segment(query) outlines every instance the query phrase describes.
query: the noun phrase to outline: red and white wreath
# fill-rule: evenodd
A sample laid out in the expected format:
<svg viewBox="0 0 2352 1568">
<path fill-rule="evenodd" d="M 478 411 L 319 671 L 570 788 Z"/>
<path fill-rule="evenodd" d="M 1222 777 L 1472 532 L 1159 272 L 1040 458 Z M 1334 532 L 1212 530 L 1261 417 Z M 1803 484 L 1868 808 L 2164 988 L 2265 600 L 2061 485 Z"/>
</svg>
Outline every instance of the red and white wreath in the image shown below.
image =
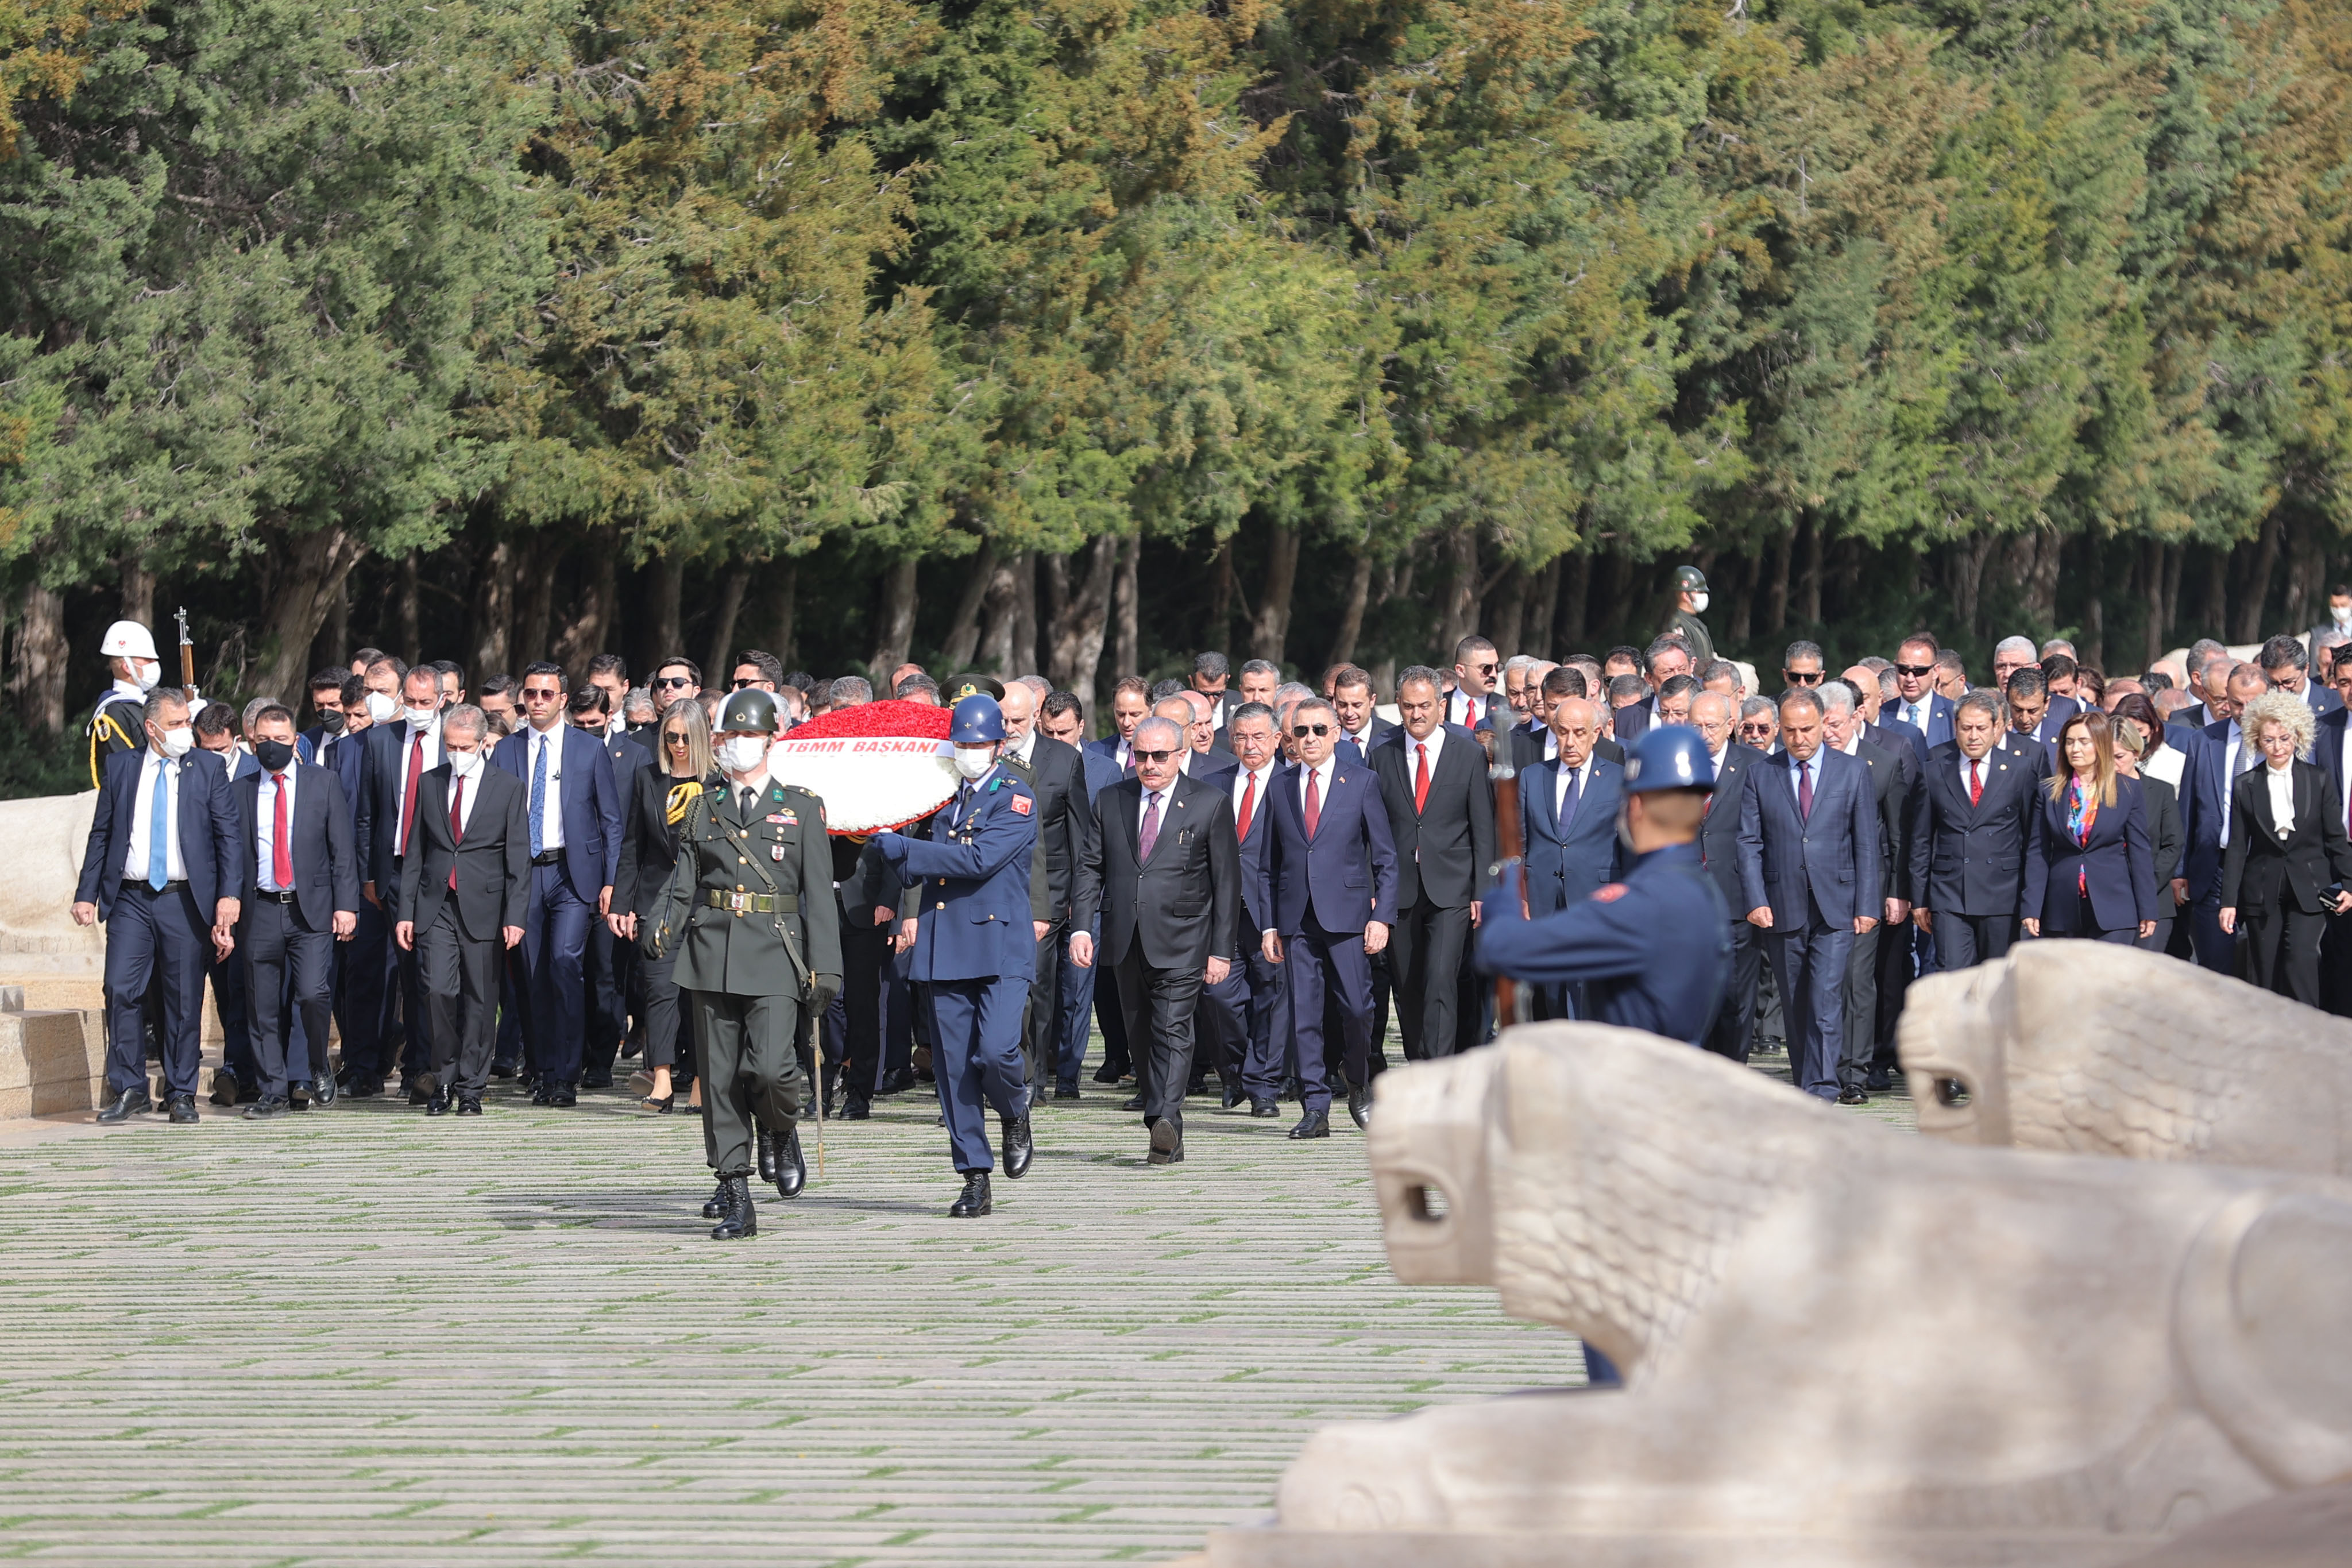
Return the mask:
<svg viewBox="0 0 2352 1568">
<path fill-rule="evenodd" d="M 831 713 L 794 729 L 776 742 L 770 755 L 769 773 L 779 783 L 805 788 L 824 801 L 828 831 L 836 836 L 864 837 L 882 828 L 902 827 L 935 811 L 952 797 L 959 781 L 949 740 L 950 711 L 932 705 L 885 700 Z"/>
</svg>

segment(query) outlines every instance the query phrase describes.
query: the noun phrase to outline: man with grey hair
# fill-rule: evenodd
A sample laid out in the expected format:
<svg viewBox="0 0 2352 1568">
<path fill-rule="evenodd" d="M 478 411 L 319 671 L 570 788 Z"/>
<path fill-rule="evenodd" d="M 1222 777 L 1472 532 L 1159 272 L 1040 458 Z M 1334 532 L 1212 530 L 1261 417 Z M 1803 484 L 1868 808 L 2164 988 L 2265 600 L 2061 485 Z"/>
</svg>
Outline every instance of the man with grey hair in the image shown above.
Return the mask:
<svg viewBox="0 0 2352 1568">
<path fill-rule="evenodd" d="M 2038 664 L 2039 657 L 2032 640 L 2023 636 L 2012 636 L 2000 639 L 1994 650 L 1992 663 L 1995 686 L 2005 692 L 2011 678 L 2018 669 Z"/>
<path fill-rule="evenodd" d="M 835 710 L 868 704 L 874 700 L 872 685 L 865 677 L 845 676 L 835 679 L 830 683 L 829 706 Z"/>
<path fill-rule="evenodd" d="M 2058 654 L 2079 662 L 2079 655 L 2074 645 L 2069 640 L 2062 637 L 2053 637 L 2044 641 L 2039 647 L 2039 658 L 2045 659 Z"/>
<path fill-rule="evenodd" d="M 1855 935 L 1845 978 L 1844 1053 L 1838 1066 L 1840 1103 L 1864 1104 L 1869 1089 L 1889 1087 L 1886 1066 L 1892 1066 L 1895 1013 L 1880 1006 L 1882 991 L 1907 983 L 1910 952 L 1907 940 L 1899 942 L 1900 982 L 1885 954 L 1909 932 L 1910 881 L 1906 832 L 1911 817 L 1915 763 L 1907 741 L 1880 730 L 1886 741 L 1875 742 L 1865 729 L 1868 703 L 1858 700 L 1850 678 L 1826 682 L 1822 689 L 1824 742 L 1868 767 L 1876 812 L 1879 857 L 1884 872 L 1883 925 Z"/>
<path fill-rule="evenodd" d="M 1707 744 L 1716 796 L 1728 808 L 1718 812 L 1710 807 L 1701 817 L 1698 843 L 1702 864 L 1721 892 L 1729 916 L 1728 950 L 1732 958 L 1728 984 L 1715 1025 L 1705 1041 L 1707 1049 L 1744 1063 L 1750 1057 L 1762 964 L 1761 933 L 1738 912 L 1744 901 L 1739 873 L 1738 800 L 1748 768 L 1769 765 L 1764 754 L 1735 739 L 1738 705 L 1732 697 L 1711 689 L 1702 690 L 1692 702 L 1692 722 Z"/>
</svg>

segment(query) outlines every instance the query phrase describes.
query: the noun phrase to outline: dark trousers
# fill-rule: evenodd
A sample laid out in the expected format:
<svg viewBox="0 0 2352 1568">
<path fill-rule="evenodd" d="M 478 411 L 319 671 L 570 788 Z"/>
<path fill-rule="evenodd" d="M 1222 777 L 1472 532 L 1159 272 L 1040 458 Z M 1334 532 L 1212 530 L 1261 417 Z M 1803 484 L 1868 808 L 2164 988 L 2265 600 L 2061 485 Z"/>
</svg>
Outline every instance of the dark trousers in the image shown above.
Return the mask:
<svg viewBox="0 0 2352 1568">
<path fill-rule="evenodd" d="M 1767 946 L 1782 1005 L 1792 1084 L 1820 1098 L 1834 1098 L 1839 1090 L 1839 1074 L 1843 1057 L 1846 972 L 1855 934 L 1850 926 L 1833 927 L 1814 911 L 1803 929 L 1767 931 Z"/>
<path fill-rule="evenodd" d="M 1034 957 L 1034 973 L 1024 1026 L 1024 1055 L 1027 1079 L 1034 1090 L 1045 1083 L 1056 1068 L 1059 1014 L 1059 973 L 1067 921 L 1050 921 L 1046 934 L 1036 942 Z"/>
<path fill-rule="evenodd" d="M 2323 1005 L 2328 1012 L 2339 1016 L 2352 1016 L 2352 917 L 2328 918 L 2322 938 L 2320 973 Z"/>
<path fill-rule="evenodd" d="M 2137 945 L 2138 941 L 2137 923 L 2111 929 L 2099 926 L 2095 903 L 2085 895 L 2078 891 L 2073 897 L 2069 930 L 2054 929 L 2058 922 L 2045 916 L 2042 929 L 2042 938 L 2094 941 L 2126 945 Z M 2062 909 L 2066 906 L 2054 896 L 2049 907 Z M 2240 928 L 2242 934 L 2246 928 L 2242 921 Z"/>
<path fill-rule="evenodd" d="M 901 952 L 894 951 L 886 962 L 884 972 L 884 1077 L 912 1070 L 911 1056 L 919 1026 L 929 1045 L 929 1022 L 926 1005 L 919 998 L 909 977 L 913 949 Z"/>
<path fill-rule="evenodd" d="M 158 893 L 146 883 L 124 881 L 116 894 L 107 922 L 104 969 L 109 1033 L 108 1083 L 116 1093 L 146 1084 L 142 1001 L 152 981 L 161 995 L 163 1058 L 167 1095 L 195 1094 L 201 1062 L 200 1031 L 206 956 L 211 951 L 209 913 L 199 912 L 185 882 L 174 882 Z"/>
<path fill-rule="evenodd" d="M 322 1048 L 331 1014 L 334 941 L 331 930 L 314 931 L 305 923 L 298 904 L 281 902 L 270 895 L 250 895 L 243 907 L 239 941 L 249 996 L 263 1001 L 254 1012 L 253 1030 L 259 1085 L 265 1095 L 286 1096 L 290 1082 L 312 1080 L 316 1068 L 308 1041 L 316 1040 Z M 289 1031 L 287 1012 L 278 1003 L 290 995 L 292 1016 L 300 1023 L 299 1035 Z"/>
<path fill-rule="evenodd" d="M 1939 971 L 1951 972 L 1997 961 L 2006 955 L 2011 947 L 2017 922 L 2014 914 L 1971 915 L 1937 910 L 1932 912 Z"/>
<path fill-rule="evenodd" d="M 336 1022 L 341 1042 L 341 1058 L 346 1077 L 380 1076 L 384 984 L 389 966 L 384 951 L 391 943 L 390 924 L 383 909 L 361 898 L 352 937 L 339 946 L 340 969 Z"/>
<path fill-rule="evenodd" d="M 1131 1068 L 1131 1055 L 1123 1010 L 1118 990 L 1117 975 L 1111 968 L 1097 961 L 1094 967 L 1095 982 L 1093 999 L 1097 1025 L 1103 1040 L 1103 1062 L 1096 1076 L 1101 1081 L 1115 1083 Z"/>
<path fill-rule="evenodd" d="M 2218 889 L 2209 897 L 2198 899 L 2187 911 L 2190 924 L 2190 939 L 2197 964 L 2213 972 L 2234 976 L 2243 976 L 2245 925 L 2241 923 L 2236 933 L 2222 932 L 2219 924 L 2220 899 Z"/>
<path fill-rule="evenodd" d="M 224 1063 L 242 1086 L 250 1088 L 265 1079 L 257 1048 L 254 1026 L 256 1014 L 278 1011 L 259 1000 L 272 995 L 268 991 L 249 990 L 240 933 L 228 957 L 221 959 L 206 943 L 206 963 L 224 1037 Z"/>
<path fill-rule="evenodd" d="M 885 975 L 890 955 L 891 926 L 866 925 L 845 920 L 839 930 L 844 970 L 841 997 L 845 1095 L 848 1103 L 867 1102 L 878 1090 L 883 1071 Z"/>
<path fill-rule="evenodd" d="M 1216 1062 L 1221 1077 L 1237 1077 L 1241 1089 L 1254 1101 L 1278 1100 L 1283 1088 L 1286 1041 L 1282 1030 L 1286 965 L 1272 963 L 1254 942 L 1244 957 L 1234 961 L 1224 982 L 1206 988 L 1201 1014 L 1216 1042 Z"/>
<path fill-rule="evenodd" d="M 477 940 L 465 935 L 454 900 L 446 900 L 431 923 L 415 935 L 416 958 L 432 1045 L 431 1069 L 442 1091 L 478 1099 L 486 1087 L 496 1035 L 502 938 Z"/>
<path fill-rule="evenodd" d="M 1763 960 L 1762 934 L 1745 919 L 1736 917 L 1729 921 L 1730 984 L 1706 1043 L 1708 1050 L 1743 1063 L 1748 1061 L 1752 1047 Z"/>
<path fill-rule="evenodd" d="M 387 973 L 385 1015 L 389 1017 L 395 1000 L 398 1007 L 397 1024 L 387 1022 L 384 1038 L 387 1045 L 396 1037 L 400 1041 L 397 1067 L 404 1079 L 427 1071 L 432 1058 L 427 1012 L 415 947 L 401 952 L 396 942 L 386 942 L 390 968 Z M 395 895 L 400 882 L 402 858 L 395 856 L 392 890 Z M 387 1057 L 380 1058 L 378 1071 L 389 1078 L 394 1063 Z"/>
<path fill-rule="evenodd" d="M 2156 923 L 2156 930 L 2148 938 L 2137 940 L 2137 945 L 2146 950 L 2160 953 L 2167 952 L 2176 921 L 2171 918 L 2161 918 Z M 2169 900 L 2160 895 L 2159 907 L 2165 907 Z"/>
<path fill-rule="evenodd" d="M 1853 934 L 1846 962 L 1843 1047 L 1835 1065 L 1839 1089 L 1860 1090 L 1871 1066 L 1876 1041 L 1878 952 L 1883 927 L 1874 927 L 1868 932 Z"/>
<path fill-rule="evenodd" d="M 2292 906 L 2239 909 L 2240 922 L 2247 933 L 2252 981 L 2258 987 L 2288 995 L 2316 1008 L 2322 1000 L 2319 975 L 2320 945 L 2328 918 L 2324 912 L 2307 912 Z"/>
<path fill-rule="evenodd" d="M 1872 1071 L 1890 1070 L 1896 1065 L 1895 1031 L 1914 973 L 1914 948 L 1924 944 L 1924 938 L 1907 920 L 1897 925 L 1882 924 L 1877 928 L 1876 976 L 1876 1013 L 1868 1063 Z"/>
<path fill-rule="evenodd" d="M 790 995 L 740 996 L 725 993 L 682 990 L 682 1005 L 689 1015 L 702 1066 L 702 1110 L 708 1163 L 719 1176 L 745 1174 L 751 1170 L 754 1123 L 784 1136 L 792 1131 L 809 1096 L 809 1080 L 793 1047 L 799 1011 L 799 1000 Z"/>
<path fill-rule="evenodd" d="M 594 908 L 573 893 L 562 864 L 534 865 L 526 909 L 525 936 L 516 952 L 520 954 L 525 1032 L 533 1064 L 542 1077 L 556 1083 L 576 1085 L 582 1074 L 585 1025 L 585 951 L 595 919 Z"/>
<path fill-rule="evenodd" d="M 527 1055 L 522 1026 L 523 1008 L 515 984 L 520 967 L 519 961 L 509 952 L 501 965 L 500 997 L 500 1013 L 494 1050 L 494 1061 L 519 1068 Z"/>
<path fill-rule="evenodd" d="M 1146 963 L 1139 936 L 1115 965 L 1130 1047 L 1136 1058 L 1146 1126 L 1161 1118 L 1172 1122 L 1181 1135 L 1182 1102 L 1194 1069 L 1196 1015 L 1204 979 L 1200 967 L 1161 968 Z"/>
<path fill-rule="evenodd" d="M 1028 988 L 1025 977 L 937 981 L 917 987 L 929 1003 L 936 1084 L 950 1133 L 955 1169 L 960 1173 L 992 1171 L 994 1157 L 986 1122 L 986 1110 L 992 1107 L 1004 1119 L 1024 1116 L 1028 1109 L 1020 1027 Z"/>
<path fill-rule="evenodd" d="M 1348 1081 L 1358 1086 L 1367 1083 L 1373 1007 L 1371 975 L 1361 932 L 1330 932 L 1308 917 L 1307 931 L 1283 938 L 1293 1037 L 1296 1041 L 1304 1109 L 1310 1113 L 1327 1111 L 1332 1097 L 1328 1079 L 1325 1010 L 1328 995 L 1335 1004 Z"/>
<path fill-rule="evenodd" d="M 673 979 L 677 950 L 674 944 L 657 960 L 639 959 L 633 973 L 639 995 L 639 1010 L 645 1025 L 645 1058 L 647 1068 L 678 1068 L 681 1037 L 681 994 Z"/>
<path fill-rule="evenodd" d="M 1391 931 L 1388 952 L 1405 1059 L 1414 1060 L 1452 1056 L 1459 1044 L 1463 959 L 1471 929 L 1468 907 L 1445 908 L 1432 903 L 1425 896 L 1402 910 Z"/>
<path fill-rule="evenodd" d="M 1096 965 L 1080 966 L 1069 961 L 1066 950 L 1069 935 L 1065 932 L 1057 978 L 1057 1029 L 1054 1069 L 1056 1089 L 1076 1089 L 1086 1058 L 1097 978 Z M 1099 939 L 1099 919 L 1087 932 L 1095 941 Z"/>
<path fill-rule="evenodd" d="M 584 1026 L 583 1062 L 584 1072 L 610 1075 L 629 1026 L 627 1009 L 634 943 L 614 934 L 600 919 L 592 926 L 583 952 L 587 988 L 583 997 Z"/>
</svg>

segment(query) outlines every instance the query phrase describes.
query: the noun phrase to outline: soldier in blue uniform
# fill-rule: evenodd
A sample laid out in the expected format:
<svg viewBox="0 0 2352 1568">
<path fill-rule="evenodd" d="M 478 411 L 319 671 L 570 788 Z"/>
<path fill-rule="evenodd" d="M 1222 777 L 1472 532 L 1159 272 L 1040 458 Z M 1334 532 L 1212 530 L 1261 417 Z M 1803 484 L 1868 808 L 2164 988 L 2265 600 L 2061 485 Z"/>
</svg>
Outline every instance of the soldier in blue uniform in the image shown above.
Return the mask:
<svg viewBox="0 0 2352 1568">
<path fill-rule="evenodd" d="M 1475 956 L 1478 969 L 1540 985 L 1581 982 L 1594 1020 L 1641 1029 L 1698 1046 L 1703 1042 L 1724 997 L 1729 973 L 1728 911 L 1716 882 L 1704 868 L 1696 841 L 1714 788 L 1714 763 L 1699 731 L 1675 724 L 1651 729 L 1630 749 L 1625 759 L 1621 827 L 1636 857 L 1623 880 L 1604 885 L 1580 902 L 1533 921 L 1522 916 L 1521 867 L 1511 861 L 1486 908 Z"/>
<path fill-rule="evenodd" d="M 877 832 L 874 843 L 905 886 L 919 889 L 919 921 L 909 975 L 928 1002 L 935 1052 L 935 1075 L 963 1189 L 949 1212 L 955 1218 L 990 1214 L 992 1159 L 984 1113 L 992 1105 L 1001 1119 L 1005 1174 L 1013 1180 L 1026 1173 L 1033 1153 L 1022 1043 L 1024 1011 L 1034 975 L 1035 945 L 1031 921 L 1030 875 L 1037 828 L 1034 795 L 996 760 L 1006 733 L 998 702 L 983 693 L 956 701 L 950 734 L 962 782 L 954 798 L 932 816 L 929 838 Z"/>
</svg>

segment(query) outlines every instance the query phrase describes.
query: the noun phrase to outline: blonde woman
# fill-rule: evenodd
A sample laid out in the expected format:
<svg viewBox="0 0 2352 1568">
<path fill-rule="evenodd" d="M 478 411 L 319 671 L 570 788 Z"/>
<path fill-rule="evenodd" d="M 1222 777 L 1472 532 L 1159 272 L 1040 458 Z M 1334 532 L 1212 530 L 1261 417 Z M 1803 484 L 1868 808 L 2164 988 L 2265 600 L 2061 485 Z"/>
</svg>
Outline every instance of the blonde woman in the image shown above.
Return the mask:
<svg viewBox="0 0 2352 1568">
<path fill-rule="evenodd" d="M 2261 755 L 2261 763 L 2238 774 L 2231 786 L 2231 831 L 2224 859 L 2220 919 L 2222 931 L 2233 934 L 2242 926 L 2248 938 L 2252 984 L 2319 1006 L 2319 947 L 2327 912 L 2352 911 L 2352 896 L 2340 886 L 2352 877 L 2352 844 L 2347 844 L 2343 807 L 2337 789 L 2326 770 L 2299 759 L 2310 750 L 2315 732 L 2315 717 L 2302 694 L 2273 689 L 2248 704 L 2240 718 L 2242 731 Z"/>
<path fill-rule="evenodd" d="M 2152 936 L 2158 924 L 2153 854 L 2141 784 L 2117 774 L 2108 716 L 2093 709 L 2072 715 L 2063 723 L 2055 741 L 2059 765 L 2043 787 L 2043 796 L 2031 816 L 2021 925 L 2029 935 L 2078 938 L 2131 944 Z"/>
<path fill-rule="evenodd" d="M 641 922 L 650 919 L 677 859 L 677 831 L 688 803 L 701 792 L 714 767 L 709 726 L 700 702 L 682 698 L 668 705 L 653 737 L 656 765 L 635 769 L 633 794 L 625 810 L 623 847 L 615 879 L 614 908 L 630 911 L 625 936 L 635 941 Z M 646 1061 L 655 1079 L 644 1105 L 654 1112 L 671 1113 L 675 1101 L 674 1077 L 682 1077 L 694 1084 L 688 1109 L 700 1109 L 700 1087 L 681 1027 L 678 992 L 672 979 L 677 952 L 675 948 L 657 960 L 640 959 L 638 967 L 646 1023 Z M 680 1048 L 688 1054 L 680 1072 Z"/>
</svg>

